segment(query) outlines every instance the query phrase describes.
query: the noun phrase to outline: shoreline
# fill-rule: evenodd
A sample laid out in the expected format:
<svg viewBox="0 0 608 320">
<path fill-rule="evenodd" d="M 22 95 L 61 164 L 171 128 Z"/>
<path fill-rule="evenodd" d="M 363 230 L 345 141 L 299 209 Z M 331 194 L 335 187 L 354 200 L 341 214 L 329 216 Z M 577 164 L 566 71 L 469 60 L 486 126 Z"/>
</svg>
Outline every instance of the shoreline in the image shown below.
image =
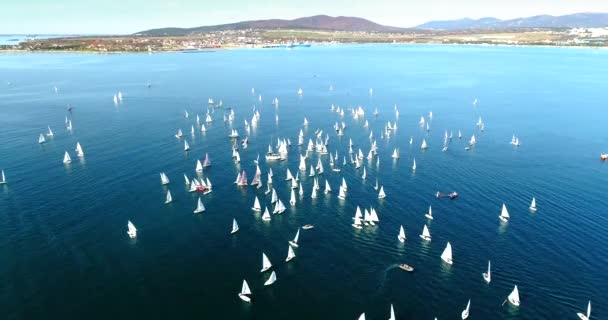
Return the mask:
<svg viewBox="0 0 608 320">
<path fill-rule="evenodd" d="M 85 50 L 38 50 L 16 49 L 0 49 L 0 55 L 7 54 L 71 54 L 128 55 L 148 55 L 170 53 L 197 53 L 232 50 L 251 49 L 286 49 L 286 48 L 258 46 L 244 45 L 231 45 L 215 48 L 185 49 L 155 51 L 151 52 L 143 51 L 107 51 Z M 608 46 L 576 45 L 532 44 L 506 44 L 498 43 L 494 44 L 453 43 L 429 42 L 394 43 L 390 42 L 347 42 L 331 43 L 323 42 L 317 43 L 311 42 L 310 45 L 314 47 L 331 46 L 355 46 L 359 45 L 363 46 L 368 45 L 391 46 L 452 46 L 475 47 L 497 47 L 548 48 L 571 49 L 586 49 L 607 50 Z"/>
</svg>

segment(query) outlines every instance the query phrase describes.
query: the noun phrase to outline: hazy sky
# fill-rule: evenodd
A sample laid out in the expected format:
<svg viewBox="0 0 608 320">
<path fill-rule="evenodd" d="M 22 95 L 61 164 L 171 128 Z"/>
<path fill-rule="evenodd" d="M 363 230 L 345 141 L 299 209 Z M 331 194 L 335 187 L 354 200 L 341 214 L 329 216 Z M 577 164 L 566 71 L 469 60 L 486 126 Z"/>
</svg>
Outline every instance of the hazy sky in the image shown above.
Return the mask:
<svg viewBox="0 0 608 320">
<path fill-rule="evenodd" d="M 608 12 L 608 0 L 395 0 L 217 0 L 213 1 L 205 0 L 0 0 L 0 34 L 22 33 L 89 33 L 126 34 L 153 28 L 173 26 L 178 27 L 191 27 L 240 21 L 273 18 L 283 18 L 288 19 L 319 14 L 354 16 L 366 18 L 382 24 L 403 27 L 415 26 L 430 20 L 456 19 L 466 17 L 477 18 L 490 16 L 505 19 L 542 14 L 559 15 L 580 12 Z"/>
</svg>

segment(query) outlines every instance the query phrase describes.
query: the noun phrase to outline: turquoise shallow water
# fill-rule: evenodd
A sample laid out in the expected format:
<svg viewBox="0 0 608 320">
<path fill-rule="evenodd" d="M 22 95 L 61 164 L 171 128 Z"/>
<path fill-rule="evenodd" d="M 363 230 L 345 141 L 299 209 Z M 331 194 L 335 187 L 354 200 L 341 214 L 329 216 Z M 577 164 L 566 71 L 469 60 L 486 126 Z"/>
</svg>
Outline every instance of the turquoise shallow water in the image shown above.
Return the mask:
<svg viewBox="0 0 608 320">
<path fill-rule="evenodd" d="M 363 311 L 369 319 L 388 319 L 389 303 L 394 304 L 398 319 L 455 319 L 471 298 L 471 319 L 573 319 L 592 299 L 594 319 L 602 319 L 608 312 L 606 265 L 608 167 L 599 160 L 599 153 L 608 151 L 605 129 L 608 95 L 608 51 L 587 49 L 373 45 L 312 47 L 304 49 L 232 50 L 194 54 L 110 55 L 51 54 L 0 55 L 0 168 L 5 170 L 9 184 L 0 187 L 0 311 L 5 319 L 124 319 L 128 318 L 285 319 L 355 319 Z M 318 128 L 330 134 L 329 151 L 347 155 L 349 137 L 367 154 L 372 130 L 379 146 L 380 167 L 366 163 L 368 178 L 362 182 L 361 172 L 349 164 L 338 174 L 330 171 L 327 156 L 323 157 L 326 172 L 319 181 L 328 179 L 335 193 L 310 199 L 312 179 L 303 173 L 304 196 L 283 214 L 266 223 L 249 209 L 256 194 L 266 205 L 270 198 L 252 187 L 238 188 L 232 183 L 240 169 L 254 176 L 253 159 L 279 137 L 292 140 L 288 161 L 261 165 L 263 173 L 272 167 L 278 196 L 287 204 L 290 191 L 283 180 L 287 167 L 295 174 L 302 149 L 294 145 L 301 127 L 308 140 Z M 209 152 L 214 165 L 203 172 L 214 183 L 214 192 L 203 197 L 207 212 L 193 216 L 197 195 L 187 192 L 182 173 L 194 176 L 195 161 Z M 259 125 L 249 132 L 249 148 L 241 151 L 242 164 L 235 166 L 231 160 L 229 131 L 233 126 L 244 136 L 243 119 L 250 120 L 254 106 L 262 113 Z M 206 134 L 189 135 L 196 114 L 205 115 L 208 97 L 223 101 L 224 109 L 216 109 Z M 350 225 L 357 205 L 376 208 L 381 220 L 378 226 L 355 230 Z M 294 262 L 283 264 L 289 241 L 299 225 L 314 223 L 314 230 L 302 231 Z M 370 127 L 346 114 L 343 118 L 330 111 L 331 104 L 348 108 L 364 106 Z M 268 275 L 259 273 L 263 250 L 275 265 L 278 281 L 271 287 L 262 286 Z M 386 121 L 395 121 L 394 104 L 399 108 L 398 130 L 389 138 L 379 138 Z M 515 284 L 519 285 L 522 307 L 500 306 Z M 244 277 L 251 285 L 253 304 L 246 305 L 237 298 Z M 441 152 L 444 130 L 464 133 L 463 140 L 453 139 L 448 152 Z M 454 248 L 454 265 L 448 268 L 439 258 L 448 240 Z M 187 154 L 173 134 L 181 127 L 192 148 Z M 342 176 L 350 184 L 346 202 L 336 198 Z M 433 197 L 436 191 L 458 191 L 461 197 L 452 201 Z M 493 280 L 489 286 L 481 279 L 489 258 L 493 261 Z M 504 201 L 513 219 L 502 226 L 497 217 Z M 50 125 L 56 136 L 40 146 L 36 138 Z M 138 238 L 132 241 L 125 233 L 128 219 L 139 228 Z M 425 244 L 417 236 L 427 222 L 434 240 Z M 373 188 L 376 177 L 384 187 L 388 197 L 380 202 Z M 417 125 L 419 117 L 434 114 L 428 133 Z M 331 128 L 337 120 L 348 125 L 342 139 Z M 465 142 L 474 132 L 479 144 L 471 151 L 464 151 Z M 402 245 L 396 238 L 400 225 L 404 224 L 409 241 Z M 413 274 L 402 273 L 395 265 L 406 262 L 417 268 Z M 230 106 L 236 111 L 234 124 L 221 121 Z M 124 102 L 116 108 L 111 98 L 120 89 L 124 94 Z M 74 161 L 68 167 L 61 163 L 64 151 L 69 149 Z M 161 187 L 158 174 L 167 171 L 172 184 Z M 78 160 L 73 151 L 78 140 L 87 154 Z M 519 136 L 523 144 L 517 149 L 508 144 L 513 133 Z M 233 217 L 242 229 L 233 237 L 229 233 Z M 527 209 L 533 195 L 540 209 L 534 214 Z M 65 130 L 64 116 L 72 117 L 74 132 Z M 165 190 L 170 189 L 175 202 L 164 205 Z M 433 205 L 434 221 L 423 218 L 429 205 Z M 475 124 L 482 115 L 486 130 L 480 133 Z M 402 151 L 397 162 L 389 157 L 395 147 Z M 423 137 L 430 143 L 425 153 L 418 148 Z M 281 101 L 278 109 L 269 104 L 275 96 Z M 413 157 L 418 163 L 416 174 L 410 170 Z M 301 126 L 305 116 L 311 122 L 306 129 Z M 376 119 L 370 114 L 376 106 L 380 112 Z M 305 95 L 295 95 L 300 86 Z"/>
</svg>

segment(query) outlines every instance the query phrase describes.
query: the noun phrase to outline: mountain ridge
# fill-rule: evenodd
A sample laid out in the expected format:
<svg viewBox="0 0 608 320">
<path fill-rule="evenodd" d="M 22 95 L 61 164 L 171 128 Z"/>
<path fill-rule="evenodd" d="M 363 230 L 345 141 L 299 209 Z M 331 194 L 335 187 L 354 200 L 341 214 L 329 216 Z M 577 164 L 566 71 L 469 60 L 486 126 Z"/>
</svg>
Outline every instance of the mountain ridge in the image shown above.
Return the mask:
<svg viewBox="0 0 608 320">
<path fill-rule="evenodd" d="M 134 34 L 136 35 L 149 36 L 174 36 L 221 31 L 256 29 L 272 30 L 275 29 L 294 29 L 315 30 L 365 32 L 402 32 L 410 29 L 382 25 L 363 18 L 342 16 L 333 17 L 326 15 L 314 15 L 316 16 L 304 17 L 290 20 L 280 19 L 255 20 L 216 25 L 195 27 L 191 28 L 178 28 L 172 27 L 146 30 Z"/>
<path fill-rule="evenodd" d="M 608 27 L 608 13 L 576 13 L 572 14 L 558 16 L 546 15 L 540 15 L 504 20 L 491 17 L 487 17 L 479 19 L 472 19 L 468 18 L 452 20 L 444 20 L 430 21 L 414 27 L 420 29 L 449 30 L 478 29 L 500 29 L 523 28 L 585 28 Z"/>
</svg>

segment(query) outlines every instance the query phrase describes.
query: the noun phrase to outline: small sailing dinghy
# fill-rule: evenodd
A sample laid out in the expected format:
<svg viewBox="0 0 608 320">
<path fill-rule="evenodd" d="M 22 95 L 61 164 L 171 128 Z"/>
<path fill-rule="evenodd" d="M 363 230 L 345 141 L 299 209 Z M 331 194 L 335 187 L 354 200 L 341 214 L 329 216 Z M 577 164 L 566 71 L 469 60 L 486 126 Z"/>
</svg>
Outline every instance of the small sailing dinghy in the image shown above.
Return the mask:
<svg viewBox="0 0 608 320">
<path fill-rule="evenodd" d="M 77 144 L 75 150 L 78 157 L 82 157 L 84 156 L 84 152 L 82 147 L 81 146 L 79 142 L 77 142 Z"/>
<path fill-rule="evenodd" d="M 264 284 L 264 286 L 268 286 L 274 284 L 272 283 L 276 282 L 276 274 L 273 270 L 268 279 Z"/>
<path fill-rule="evenodd" d="M 534 212 L 537 210 L 535 197 L 533 197 L 529 209 Z"/>
<path fill-rule="evenodd" d="M 387 320 L 396 320 L 394 308 L 392 303 L 390 306 L 390 318 Z"/>
<path fill-rule="evenodd" d="M 295 247 L 298 247 L 298 244 L 297 244 L 299 237 L 300 232 L 300 228 L 298 228 L 297 232 L 293 240 L 289 241 L 289 244 Z"/>
<path fill-rule="evenodd" d="M 413 172 L 415 172 L 417 167 L 416 165 L 416 161 L 417 160 L 413 159 L 413 163 L 412 168 Z"/>
<path fill-rule="evenodd" d="M 510 218 L 509 214 L 506 207 L 504 203 L 503 202 L 501 213 L 499 217 L 502 222 L 508 222 Z"/>
<path fill-rule="evenodd" d="M 423 240 L 430 241 L 431 241 L 431 237 L 430 233 L 426 224 L 425 224 L 423 228 L 423 231 L 421 235 L 420 236 Z"/>
<path fill-rule="evenodd" d="M 187 141 L 185 139 L 184 142 L 184 151 L 189 151 L 190 149 L 190 147 Z"/>
<path fill-rule="evenodd" d="M 262 268 L 260 272 L 264 272 L 268 270 L 272 267 L 272 265 L 270 261 L 264 252 L 263 254 L 262 252 L 262 260 L 263 264 Z"/>
<path fill-rule="evenodd" d="M 452 248 L 450 243 L 448 240 L 446 247 L 441 255 L 441 259 L 447 263 L 451 265 L 453 264 L 452 255 Z"/>
<path fill-rule="evenodd" d="M 591 308 L 591 303 L 590 301 L 588 302 L 587 313 L 585 314 L 581 313 L 577 313 L 577 316 L 582 320 L 588 320 L 590 318 Z"/>
<path fill-rule="evenodd" d="M 160 173 L 161 183 L 163 185 L 165 185 L 170 183 L 170 181 L 167 175 L 163 172 Z M 67 150 L 66 153 L 67 155 Z"/>
<path fill-rule="evenodd" d="M 302 226 L 302 229 L 307 230 L 314 228 L 315 227 L 311 224 L 304 224 L 306 225 Z"/>
<path fill-rule="evenodd" d="M 253 204 L 252 210 L 257 211 L 261 211 L 261 208 L 259 200 L 257 196 L 256 195 L 254 202 L 254 206 Z"/>
<path fill-rule="evenodd" d="M 46 136 L 51 137 L 55 136 L 54 135 L 54 134 L 51 129 L 50 126 L 47 126 L 48 130 L 47 134 L 46 135 Z"/>
<path fill-rule="evenodd" d="M 517 285 L 515 285 L 513 290 L 509 295 L 507 299 L 509 302 L 515 306 L 520 306 L 520 301 L 518 289 Z"/>
<path fill-rule="evenodd" d="M 401 224 L 399 233 L 398 238 L 398 240 L 401 242 L 405 242 L 406 238 L 405 232 L 403 227 Z"/>
<path fill-rule="evenodd" d="M 251 300 L 251 298 L 247 295 L 251 295 L 251 292 L 247 282 L 245 281 L 247 280 L 243 280 L 242 288 L 240 293 L 238 295 L 240 299 L 246 302 L 250 302 Z"/>
<path fill-rule="evenodd" d="M 231 234 L 233 234 L 239 231 L 239 227 L 237 223 L 236 219 L 233 218 L 233 222 L 232 227 Z"/>
<path fill-rule="evenodd" d="M 4 171 L 3 169 L 0 173 L 0 186 L 1 184 L 5 184 L 7 183 Z"/>
<path fill-rule="evenodd" d="M 431 205 L 430 207 L 429 205 L 429 209 L 427 214 L 425 214 L 425 217 L 431 220 L 433 220 L 432 211 Z"/>
<path fill-rule="evenodd" d="M 383 186 L 381 186 L 380 189 L 378 196 L 378 199 L 383 199 L 387 196 L 386 195 L 384 191 Z"/>
<path fill-rule="evenodd" d="M 356 215 L 354 218 L 354 222 L 353 222 L 352 226 L 357 229 L 362 229 L 362 224 L 360 216 Z"/>
<path fill-rule="evenodd" d="M 468 301 L 466 309 L 462 311 L 461 316 L 461 317 L 463 320 L 468 318 L 469 316 L 470 302 L 471 302 L 469 298 L 469 301 Z"/>
<path fill-rule="evenodd" d="M 363 313 L 359 316 L 358 320 L 365 320 L 366 318 L 365 317 L 365 313 Z"/>
<path fill-rule="evenodd" d="M 137 230 L 136 228 L 131 221 L 128 221 L 128 225 L 127 223 L 128 229 L 127 233 L 132 239 L 136 238 L 137 234 Z"/>
<path fill-rule="evenodd" d="M 203 204 L 201 197 L 199 197 L 198 200 L 197 204 L 197 208 L 192 212 L 194 213 L 200 213 L 206 210 Z"/>
<path fill-rule="evenodd" d="M 271 219 L 271 217 L 267 207 L 266 206 L 264 212 L 262 216 L 262 220 L 266 221 L 270 221 Z"/>
<path fill-rule="evenodd" d="M 171 203 L 172 201 L 172 196 L 169 189 L 168 191 L 167 189 L 166 199 L 165 204 Z"/>
<path fill-rule="evenodd" d="M 288 246 L 288 253 L 287 257 L 285 261 L 288 262 L 294 258 L 296 257 L 295 253 L 292 247 L 290 246 Z"/>
<path fill-rule="evenodd" d="M 295 206 L 296 202 L 295 192 L 293 188 L 291 191 L 290 201 L 289 202 L 291 206 Z"/>
<path fill-rule="evenodd" d="M 46 140 L 43 134 L 41 133 L 39 136 L 38 143 L 41 144 L 45 143 L 46 141 Z"/>
<path fill-rule="evenodd" d="M 64 164 L 68 164 L 72 161 L 70 156 L 68 152 L 69 151 L 65 151 L 64 158 L 63 157 L 63 162 Z"/>
<path fill-rule="evenodd" d="M 488 269 L 486 273 L 483 273 L 483 277 L 485 281 L 489 284 L 491 281 L 491 261 L 488 261 Z"/>
<path fill-rule="evenodd" d="M 424 138 L 421 145 L 421 149 L 422 149 L 424 150 L 428 148 L 428 147 L 427 143 L 425 139 Z"/>
</svg>

